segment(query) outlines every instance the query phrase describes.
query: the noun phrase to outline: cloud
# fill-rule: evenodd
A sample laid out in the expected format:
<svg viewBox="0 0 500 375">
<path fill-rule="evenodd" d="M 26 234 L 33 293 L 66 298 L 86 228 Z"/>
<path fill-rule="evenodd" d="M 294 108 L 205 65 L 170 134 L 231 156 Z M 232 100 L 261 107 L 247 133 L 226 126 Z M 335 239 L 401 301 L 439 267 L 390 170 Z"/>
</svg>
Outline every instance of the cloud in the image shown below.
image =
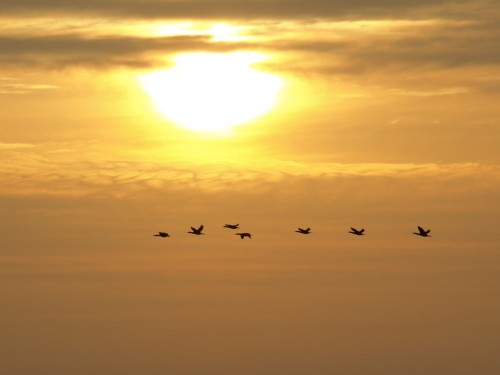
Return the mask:
<svg viewBox="0 0 500 375">
<path fill-rule="evenodd" d="M 355 17 L 385 17 L 396 14 L 411 14 L 429 8 L 436 13 L 436 9 L 447 8 L 452 10 L 468 1 L 400 0 L 386 0 L 374 2 L 367 0 L 346 1 L 340 0 L 314 0 L 305 2 L 298 0 L 266 1 L 237 1 L 231 0 L 199 1 L 170 1 L 148 0 L 139 2 L 128 0 L 98 0 L 69 2 L 62 0 L 48 0 L 41 2 L 34 0 L 21 0 L 13 2 L 3 2 L 0 8 L 2 14 L 28 15 L 53 14 L 68 14 L 97 15 L 115 18 L 123 18 L 177 19 L 215 19 L 219 20 L 236 19 L 246 20 L 253 19 L 281 19 L 328 18 L 337 19 Z"/>
<path fill-rule="evenodd" d="M 291 187 L 300 181 L 319 182 L 361 178 L 376 179 L 382 178 L 401 179 L 434 179 L 443 180 L 467 178 L 475 179 L 487 174 L 490 181 L 500 182 L 500 170 L 498 166 L 473 163 L 450 164 L 376 163 L 303 163 L 274 160 L 261 161 L 253 165 L 242 163 L 233 164 L 180 162 L 174 164 L 154 162 L 99 160 L 87 161 L 83 154 L 79 157 L 72 156 L 75 152 L 65 151 L 69 148 L 64 145 L 58 145 L 63 151 L 59 152 L 55 144 L 32 147 L 16 146 L 0 148 L 3 160 L 7 161 L 0 169 L 1 194 L 26 195 L 94 195 L 127 196 L 146 191 L 234 191 L 255 193 L 272 189 L 279 185 Z M 79 147 L 74 145 L 72 151 Z"/>
<path fill-rule="evenodd" d="M 421 97 L 427 97 L 440 96 L 453 95 L 464 94 L 470 92 L 470 89 L 463 87 L 451 87 L 447 88 L 444 88 L 432 91 L 405 90 L 397 89 L 390 89 L 386 91 L 390 95 L 410 96 Z"/>
<path fill-rule="evenodd" d="M 195 30 L 181 30 L 179 35 L 157 36 L 134 35 L 137 31 L 121 31 L 125 34 L 107 35 L 93 34 L 90 28 L 76 35 L 69 29 L 67 33 L 63 31 L 56 35 L 0 34 L 0 66 L 49 66 L 53 67 L 76 66 L 88 66 L 106 68 L 112 66 L 123 66 L 133 68 L 145 68 L 160 65 L 164 66 L 166 60 L 179 53 L 198 51 L 211 52 L 222 52 L 242 50 L 258 50 L 280 57 L 279 63 L 269 65 L 272 69 L 296 72 L 300 71 L 332 75 L 357 75 L 369 72 L 386 71 L 452 69 L 472 67 L 498 66 L 500 62 L 500 53 L 496 46 L 500 33 L 496 27 L 498 19 L 484 20 L 468 19 L 464 13 L 463 19 L 442 19 L 410 20 L 406 19 L 339 22 L 307 22 L 303 24 L 290 22 L 266 22 L 249 24 L 244 32 L 246 40 L 215 42 L 213 35 L 201 35 Z"/>
<path fill-rule="evenodd" d="M 55 85 L 44 84 L 26 83 L 18 82 L 14 79 L 9 79 L 6 77 L 0 79 L 0 94 L 27 94 L 38 91 L 45 90 L 51 90 L 59 87 Z"/>
<path fill-rule="evenodd" d="M 224 51 L 228 49 L 227 43 L 211 43 L 209 36 L 175 36 L 146 38 L 142 37 L 117 36 L 99 37 L 89 37 L 78 35 L 51 35 L 49 36 L 0 36 L 0 64 L 6 65 L 85 66 L 95 66 L 99 67 L 116 66 L 142 67 L 165 60 L 166 55 L 189 51 L 202 50 Z"/>
<path fill-rule="evenodd" d="M 489 2 L 475 3 L 466 1 L 452 2 L 383 1 L 376 4 L 366 1 L 316 1 L 310 2 L 288 1 L 262 1 L 256 2 L 234 1 L 153 1 L 149 2 L 115 1 L 66 2 L 58 0 L 39 2 L 23 0 L 1 5 L 0 12 L 5 15 L 15 13 L 14 21 L 28 26 L 0 29 L 0 64 L 6 66 L 49 66 L 54 67 L 75 66 L 144 68 L 162 64 L 172 55 L 194 51 L 219 52 L 239 50 L 259 50 L 281 56 L 280 64 L 272 67 L 283 70 L 317 72 L 321 74 L 357 75 L 382 70 L 396 72 L 411 70 L 496 66 L 500 65 L 500 53 L 496 47 L 500 34 L 497 26 L 500 19 L 500 11 Z M 177 35 L 160 36 L 144 33 L 148 17 L 161 18 L 165 13 L 170 25 L 185 18 L 201 23 L 217 15 L 219 19 L 241 27 L 247 39 L 221 43 L 208 34 L 200 35 L 199 30 L 179 29 Z M 30 24 L 28 15 L 32 10 L 37 17 Z M 130 25 L 125 24 L 127 17 L 131 17 Z"/>
<path fill-rule="evenodd" d="M 357 74 L 384 70 L 397 72 L 403 70 L 454 69 L 464 67 L 498 66 L 500 62 L 500 51 L 495 47 L 500 34 L 496 26 L 500 17 L 490 20 L 469 19 L 465 14 L 463 20 L 437 19 L 424 21 L 420 20 L 383 20 L 368 22 L 350 22 L 350 28 L 344 23 L 321 23 L 305 27 L 296 37 L 286 25 L 276 25 L 276 30 L 271 33 L 277 37 L 262 42 L 261 47 L 270 51 L 278 51 L 291 56 L 297 55 L 290 69 L 321 72 L 327 74 Z"/>
<path fill-rule="evenodd" d="M 0 142 L 0 151 L 13 150 L 25 149 L 34 147 L 34 145 L 25 143 L 8 143 Z"/>
</svg>

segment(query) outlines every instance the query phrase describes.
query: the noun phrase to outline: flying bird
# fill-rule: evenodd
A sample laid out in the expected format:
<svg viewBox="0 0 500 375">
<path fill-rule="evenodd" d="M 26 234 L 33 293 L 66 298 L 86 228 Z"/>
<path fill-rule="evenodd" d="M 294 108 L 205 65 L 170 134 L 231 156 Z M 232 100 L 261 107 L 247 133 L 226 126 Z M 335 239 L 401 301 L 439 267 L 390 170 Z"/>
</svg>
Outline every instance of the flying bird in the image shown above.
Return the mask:
<svg viewBox="0 0 500 375">
<path fill-rule="evenodd" d="M 422 227 L 418 226 L 419 233 L 415 232 L 412 233 L 423 237 L 432 237 L 428 234 L 430 233 L 430 229 L 426 230 L 425 231 Z"/>
<path fill-rule="evenodd" d="M 200 227 L 196 229 L 197 228 L 191 227 L 191 231 L 186 232 L 189 233 L 197 235 L 203 235 L 202 231 L 204 227 L 202 224 Z"/>
<path fill-rule="evenodd" d="M 244 233 L 237 233 L 234 235 L 239 235 L 241 239 L 245 239 L 243 238 L 247 237 L 251 239 L 251 234 L 246 232 L 242 232 Z"/>
<path fill-rule="evenodd" d="M 238 229 L 239 225 L 240 224 L 231 225 L 233 224 L 226 224 L 225 223 L 224 228 L 234 229 Z"/>
<path fill-rule="evenodd" d="M 310 231 L 311 228 L 308 228 L 304 229 L 299 227 L 298 230 L 295 231 L 295 232 L 303 234 L 308 234 L 312 233 Z"/>
<path fill-rule="evenodd" d="M 360 236 L 360 235 L 364 235 L 365 228 L 364 230 L 364 228 L 360 230 L 358 230 L 354 228 L 351 227 L 351 231 L 349 233 Z"/>
<path fill-rule="evenodd" d="M 164 232 L 159 232 L 159 233 L 154 235 L 154 236 L 165 237 L 170 237 L 168 233 Z"/>
</svg>

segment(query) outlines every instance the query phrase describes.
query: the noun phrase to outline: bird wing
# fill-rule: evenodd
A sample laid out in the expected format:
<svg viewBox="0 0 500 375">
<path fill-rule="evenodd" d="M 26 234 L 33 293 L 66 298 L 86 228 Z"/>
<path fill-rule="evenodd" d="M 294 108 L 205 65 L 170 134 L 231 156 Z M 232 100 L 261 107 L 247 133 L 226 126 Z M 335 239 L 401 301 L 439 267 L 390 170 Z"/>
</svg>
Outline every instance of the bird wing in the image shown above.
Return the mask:
<svg viewBox="0 0 500 375">
<path fill-rule="evenodd" d="M 204 226 L 205 225 L 201 225 L 198 229 L 199 233 L 200 232 L 203 230 Z"/>
<path fill-rule="evenodd" d="M 352 227 L 351 226 L 351 230 L 354 232 L 358 232 L 357 229 L 356 229 Z"/>
<path fill-rule="evenodd" d="M 419 229 L 420 234 L 426 234 L 426 232 L 422 227 L 418 226 L 418 231 Z"/>
</svg>

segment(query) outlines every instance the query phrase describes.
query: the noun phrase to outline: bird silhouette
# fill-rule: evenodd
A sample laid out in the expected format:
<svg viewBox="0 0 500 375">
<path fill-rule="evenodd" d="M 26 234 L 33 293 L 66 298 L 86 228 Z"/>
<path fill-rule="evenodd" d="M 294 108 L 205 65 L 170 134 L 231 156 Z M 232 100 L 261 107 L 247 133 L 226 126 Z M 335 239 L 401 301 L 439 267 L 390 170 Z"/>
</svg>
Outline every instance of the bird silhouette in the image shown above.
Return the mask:
<svg viewBox="0 0 500 375">
<path fill-rule="evenodd" d="M 244 233 L 237 233 L 234 235 L 239 235 L 241 239 L 245 239 L 243 238 L 247 237 L 251 239 L 251 234 L 246 232 L 242 232 Z"/>
<path fill-rule="evenodd" d="M 231 225 L 233 224 L 226 224 L 225 223 L 224 228 L 234 229 L 238 229 L 239 225 L 240 224 Z"/>
<path fill-rule="evenodd" d="M 351 231 L 349 233 L 360 236 L 360 235 L 364 235 L 364 233 L 365 229 L 358 230 L 354 228 L 351 227 Z"/>
<path fill-rule="evenodd" d="M 310 231 L 311 228 L 308 228 L 304 229 L 299 227 L 297 231 L 295 231 L 295 232 L 303 234 L 308 234 L 312 233 Z"/>
<path fill-rule="evenodd" d="M 159 233 L 154 235 L 154 236 L 165 237 L 170 237 L 168 233 L 164 232 L 159 232 Z"/>
<path fill-rule="evenodd" d="M 418 226 L 418 228 L 419 232 L 413 232 L 413 234 L 418 235 L 424 237 L 432 237 L 428 234 L 430 233 L 430 229 L 426 230 L 425 231 L 422 227 Z"/>
<path fill-rule="evenodd" d="M 198 235 L 203 235 L 202 231 L 204 227 L 202 224 L 200 227 L 196 229 L 197 228 L 191 227 L 191 231 L 186 232 L 188 233 Z"/>
</svg>

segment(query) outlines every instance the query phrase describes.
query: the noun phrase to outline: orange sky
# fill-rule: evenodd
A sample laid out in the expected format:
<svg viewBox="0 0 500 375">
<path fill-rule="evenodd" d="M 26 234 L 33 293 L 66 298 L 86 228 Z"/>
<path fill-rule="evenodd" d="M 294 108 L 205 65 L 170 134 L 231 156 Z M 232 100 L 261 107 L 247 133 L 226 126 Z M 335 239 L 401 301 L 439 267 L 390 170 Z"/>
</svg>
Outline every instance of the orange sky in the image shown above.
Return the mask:
<svg viewBox="0 0 500 375">
<path fill-rule="evenodd" d="M 0 5 L 0 260 L 2 305 L 0 317 L 2 327 L 0 372 L 7 374 L 297 374 L 492 374 L 498 371 L 499 261 L 500 167 L 499 128 L 500 57 L 498 51 L 500 10 L 495 1 L 380 1 L 375 5 L 361 1 L 140 1 L 18 1 Z M 222 132 L 195 131 L 164 116 L 157 107 L 173 105 L 168 97 L 188 87 L 187 111 L 207 116 L 207 130 L 216 123 L 205 106 L 245 110 L 270 93 L 263 82 L 238 80 L 248 69 L 231 75 L 232 66 L 191 71 L 198 81 L 150 96 L 141 81 L 143 76 L 175 67 L 177 58 L 191 54 L 218 56 L 263 56 L 249 66 L 263 76 L 272 77 L 282 83 L 269 111 Z M 237 223 L 254 237 L 242 240 L 223 224 Z M 414 236 L 417 225 L 431 229 L 432 239 Z M 206 236 L 193 236 L 185 232 L 204 223 Z M 366 228 L 366 237 L 348 235 L 350 226 Z M 293 232 L 299 227 L 313 228 L 307 237 Z M 169 231 L 171 238 L 153 237 L 159 231 Z"/>
</svg>

